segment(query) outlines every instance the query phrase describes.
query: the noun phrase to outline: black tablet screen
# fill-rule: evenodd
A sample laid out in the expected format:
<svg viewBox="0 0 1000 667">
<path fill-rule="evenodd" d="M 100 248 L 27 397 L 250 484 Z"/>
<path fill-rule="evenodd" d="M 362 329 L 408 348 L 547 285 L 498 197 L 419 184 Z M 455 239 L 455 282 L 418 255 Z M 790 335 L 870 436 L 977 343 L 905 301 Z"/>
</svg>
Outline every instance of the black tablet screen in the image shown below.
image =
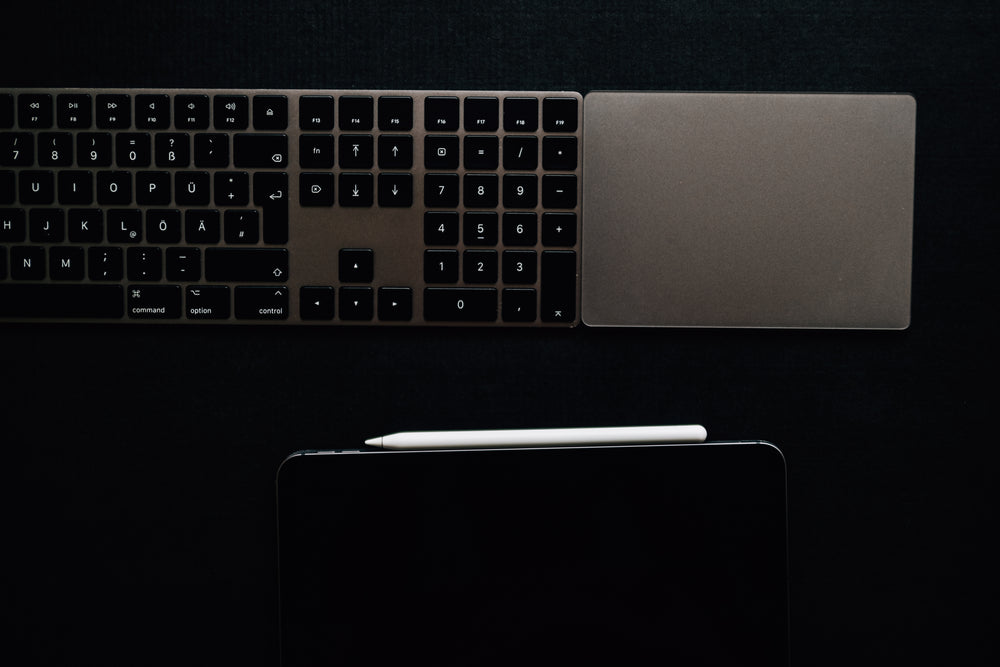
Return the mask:
<svg viewBox="0 0 1000 667">
<path fill-rule="evenodd" d="M 779 451 L 765 443 L 676 446 L 314 454 L 295 456 L 284 463 L 278 481 L 282 654 L 284 666 L 322 665 L 787 665 L 787 585 L 784 464 Z"/>
</svg>

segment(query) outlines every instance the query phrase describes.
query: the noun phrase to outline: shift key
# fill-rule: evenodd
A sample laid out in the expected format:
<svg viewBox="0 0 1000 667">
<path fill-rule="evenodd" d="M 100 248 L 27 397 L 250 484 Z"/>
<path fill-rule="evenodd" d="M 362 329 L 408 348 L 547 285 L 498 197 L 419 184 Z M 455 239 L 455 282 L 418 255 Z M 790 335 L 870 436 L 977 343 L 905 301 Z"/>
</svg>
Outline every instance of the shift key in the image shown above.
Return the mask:
<svg viewBox="0 0 1000 667">
<path fill-rule="evenodd" d="M 210 248 L 205 251 L 205 275 L 208 282 L 286 282 L 288 275 L 288 251 L 284 249 L 244 249 Z"/>
</svg>

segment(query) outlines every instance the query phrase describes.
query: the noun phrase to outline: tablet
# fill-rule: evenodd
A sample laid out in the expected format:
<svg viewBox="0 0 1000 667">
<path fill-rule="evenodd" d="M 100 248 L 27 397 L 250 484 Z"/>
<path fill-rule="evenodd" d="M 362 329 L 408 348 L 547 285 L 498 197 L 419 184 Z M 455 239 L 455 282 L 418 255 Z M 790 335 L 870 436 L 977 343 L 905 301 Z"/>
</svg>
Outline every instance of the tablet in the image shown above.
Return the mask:
<svg viewBox="0 0 1000 667">
<path fill-rule="evenodd" d="M 282 462 L 277 479 L 282 664 L 286 667 L 313 665 L 370 666 L 410 664 L 459 665 L 787 665 L 788 623 L 785 468 L 780 451 L 765 442 L 711 444 L 455 450 L 299 452 Z"/>
</svg>

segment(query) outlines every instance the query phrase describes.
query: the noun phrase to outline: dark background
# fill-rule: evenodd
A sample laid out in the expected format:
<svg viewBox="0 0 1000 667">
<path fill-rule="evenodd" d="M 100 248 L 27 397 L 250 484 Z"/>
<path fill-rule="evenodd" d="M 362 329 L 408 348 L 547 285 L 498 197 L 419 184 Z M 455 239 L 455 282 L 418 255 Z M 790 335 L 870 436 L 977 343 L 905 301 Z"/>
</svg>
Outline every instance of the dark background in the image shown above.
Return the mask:
<svg viewBox="0 0 1000 667">
<path fill-rule="evenodd" d="M 613 89 L 910 92 L 918 106 L 912 325 L 906 332 L 647 330 L 553 330 L 7 325 L 0 327 L 0 411 L 3 470 L 3 606 L 6 649 L 31 656 L 30 663 L 276 664 L 277 652 L 274 475 L 281 460 L 295 449 L 358 444 L 364 437 L 401 430 L 703 423 L 712 438 L 763 438 L 777 443 L 787 456 L 790 518 L 792 656 L 794 664 L 993 664 L 997 621 L 993 559 L 995 446 L 997 286 L 993 261 L 998 241 L 998 10 L 993 2 L 648 2 L 599 4 L 575 1 L 552 3 L 282 3 L 15 3 L 0 26 L 0 86 L 511 89 Z"/>
</svg>

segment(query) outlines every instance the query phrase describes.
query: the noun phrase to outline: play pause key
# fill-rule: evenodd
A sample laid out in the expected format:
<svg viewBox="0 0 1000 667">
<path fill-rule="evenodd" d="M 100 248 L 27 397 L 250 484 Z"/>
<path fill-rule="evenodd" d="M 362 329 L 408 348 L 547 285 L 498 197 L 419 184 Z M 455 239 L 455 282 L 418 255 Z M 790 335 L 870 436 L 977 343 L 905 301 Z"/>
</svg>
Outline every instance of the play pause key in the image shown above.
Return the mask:
<svg viewBox="0 0 1000 667">
<path fill-rule="evenodd" d="M 332 320 L 335 312 L 334 301 L 334 288 L 329 286 L 302 286 L 300 290 L 300 315 L 303 320 Z"/>
</svg>

